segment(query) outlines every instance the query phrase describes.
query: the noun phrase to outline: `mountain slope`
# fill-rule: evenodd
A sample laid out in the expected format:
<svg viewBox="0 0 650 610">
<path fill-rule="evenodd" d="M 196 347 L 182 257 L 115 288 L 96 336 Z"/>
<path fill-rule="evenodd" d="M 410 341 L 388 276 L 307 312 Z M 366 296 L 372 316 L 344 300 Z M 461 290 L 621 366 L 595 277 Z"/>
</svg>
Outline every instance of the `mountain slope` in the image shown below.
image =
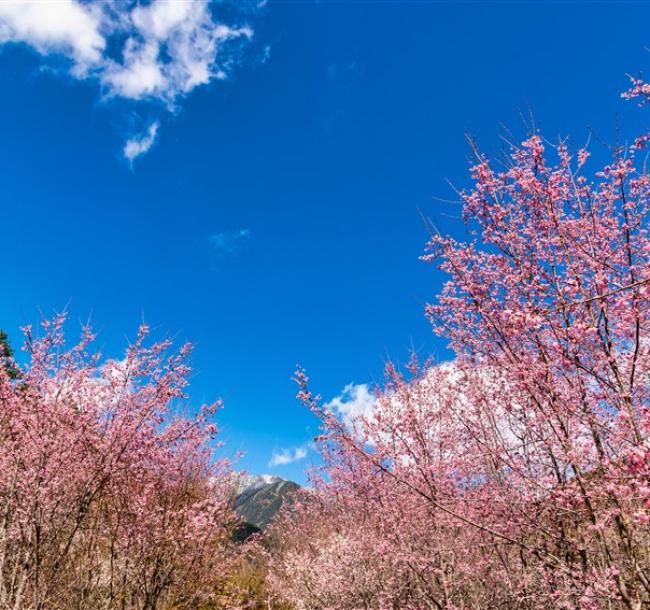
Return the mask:
<svg viewBox="0 0 650 610">
<path fill-rule="evenodd" d="M 242 474 L 233 506 L 236 513 L 250 526 L 252 531 L 258 531 L 264 529 L 272 520 L 285 502 L 291 502 L 291 495 L 301 487 L 297 484 L 274 476 L 266 475 L 255 476 Z"/>
</svg>

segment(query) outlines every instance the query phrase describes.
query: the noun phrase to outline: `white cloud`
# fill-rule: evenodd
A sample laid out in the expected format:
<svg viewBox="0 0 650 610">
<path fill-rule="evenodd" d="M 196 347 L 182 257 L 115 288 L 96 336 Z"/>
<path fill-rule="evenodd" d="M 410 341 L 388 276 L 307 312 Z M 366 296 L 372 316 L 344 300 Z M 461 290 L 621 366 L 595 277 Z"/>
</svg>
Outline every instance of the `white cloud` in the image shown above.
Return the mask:
<svg viewBox="0 0 650 610">
<path fill-rule="evenodd" d="M 145 134 L 135 138 L 128 139 L 124 146 L 123 151 L 124 156 L 128 161 L 132 163 L 134 159 L 148 151 L 154 143 L 156 138 L 159 126 L 158 122 L 153 122 L 149 127 Z"/>
<path fill-rule="evenodd" d="M 192 5 L 187 2 L 168 2 L 162 3 L 158 2 L 147 6 L 137 6 L 132 12 L 132 20 L 140 30 L 148 33 L 152 36 L 158 39 L 165 39 L 171 31 L 188 18 L 192 9 Z"/>
<path fill-rule="evenodd" d="M 4 0 L 0 4 L 0 43 L 11 42 L 23 42 L 33 46 L 40 54 L 59 53 L 68 56 L 78 65 L 91 65 L 101 61 L 107 42 L 101 32 L 102 19 L 101 10 L 95 5 L 81 4 L 73 0 L 45 1 L 44 2 Z"/>
<path fill-rule="evenodd" d="M 133 100 L 160 100 L 172 111 L 179 100 L 195 88 L 211 81 L 224 79 L 236 62 L 231 47 L 232 41 L 248 41 L 254 33 L 249 26 L 230 26 L 216 20 L 208 0 L 186 0 L 180 1 L 154 0 L 144 6 L 133 0 L 17 0 L 0 0 L 0 43 L 24 43 L 44 56 L 61 56 L 68 60 L 70 74 L 77 79 L 95 79 L 105 97 Z"/>
<path fill-rule="evenodd" d="M 228 254 L 232 254 L 238 251 L 243 245 L 243 243 L 249 239 L 251 234 L 249 228 L 245 228 L 235 231 L 228 231 L 212 234 L 208 240 L 216 253 L 221 256 Z"/>
<path fill-rule="evenodd" d="M 102 85 L 107 86 L 110 95 L 119 96 L 138 100 L 149 96 L 154 97 L 161 94 L 167 87 L 171 89 L 163 72 L 163 68 L 158 61 L 159 48 L 156 42 L 139 42 L 129 37 L 123 48 L 123 64 L 111 63 L 107 65 L 104 73 L 101 78 Z"/>
<path fill-rule="evenodd" d="M 324 405 L 338 415 L 349 430 L 357 432 L 358 430 L 357 426 L 360 419 L 367 419 L 373 415 L 377 402 L 376 397 L 370 392 L 368 384 L 360 384 L 348 383 L 340 394 Z"/>
<path fill-rule="evenodd" d="M 173 106 L 177 98 L 214 79 L 224 79 L 232 59 L 226 54 L 220 57 L 220 53 L 227 42 L 239 38 L 250 39 L 254 33 L 248 26 L 232 27 L 215 22 L 207 0 L 191 0 L 184 2 L 166 2 L 162 0 L 156 0 L 147 6 L 135 6 L 129 15 L 129 36 L 124 44 L 122 62 L 108 61 L 100 80 L 110 94 L 133 99 L 157 98 Z"/>
<path fill-rule="evenodd" d="M 285 465 L 300 461 L 306 457 L 308 453 L 306 445 L 292 449 L 284 449 L 280 452 L 273 451 L 269 465 L 269 467 L 273 467 Z"/>
</svg>

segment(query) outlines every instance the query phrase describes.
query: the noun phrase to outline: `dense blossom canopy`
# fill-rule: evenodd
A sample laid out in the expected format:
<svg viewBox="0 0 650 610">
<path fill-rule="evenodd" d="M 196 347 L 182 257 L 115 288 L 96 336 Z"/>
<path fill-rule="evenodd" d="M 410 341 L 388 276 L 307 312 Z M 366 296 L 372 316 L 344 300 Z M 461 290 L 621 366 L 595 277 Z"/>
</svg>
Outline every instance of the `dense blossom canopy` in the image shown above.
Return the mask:
<svg viewBox="0 0 650 610">
<path fill-rule="evenodd" d="M 645 136 L 626 149 L 616 150 L 612 162 L 590 178 L 587 172 L 589 153 L 583 149 L 572 155 L 564 141 L 552 147 L 535 133 L 511 151 L 505 166 L 498 169 L 480 154 L 471 170 L 474 187 L 461 194 L 469 238 L 464 242 L 433 232 L 424 260 L 437 263 L 450 277 L 436 300 L 425 308 L 436 332 L 449 339 L 456 356 L 454 363 L 436 366 L 411 364 L 406 378 L 389 366 L 387 384 L 378 393 L 375 408 L 351 429 L 309 392 L 306 375 L 299 370 L 300 397 L 322 419 L 323 434 L 319 441 L 325 462 L 324 477 L 315 480 L 316 490 L 279 527 L 281 544 L 271 569 L 276 583 L 300 609 L 461 609 L 624 608 L 639 610 L 650 603 L 650 244 L 648 229 L 650 179 L 642 160 Z M 635 80 L 628 96 L 650 98 L 648 86 Z M 296 528 L 307 535 L 283 535 Z"/>
<path fill-rule="evenodd" d="M 223 576 L 230 561 L 227 541 L 232 518 L 229 511 L 230 478 L 228 462 L 214 459 L 212 448 L 216 428 L 209 420 L 219 404 L 206 405 L 194 419 L 175 416 L 173 406 L 182 396 L 186 383 L 189 346 L 183 346 L 178 353 L 168 354 L 171 344 L 166 341 L 146 346 L 147 327 L 141 327 L 137 341 L 129 347 L 123 360 L 101 361 L 87 351 L 93 335 L 85 328 L 80 344 L 66 350 L 62 333 L 63 316 L 51 322 L 45 322 L 43 336 L 35 337 L 30 328 L 25 329 L 29 361 L 16 380 L 0 365 L 0 607 L 7 610 L 66 608 L 192 608 L 209 599 L 215 581 Z"/>
</svg>

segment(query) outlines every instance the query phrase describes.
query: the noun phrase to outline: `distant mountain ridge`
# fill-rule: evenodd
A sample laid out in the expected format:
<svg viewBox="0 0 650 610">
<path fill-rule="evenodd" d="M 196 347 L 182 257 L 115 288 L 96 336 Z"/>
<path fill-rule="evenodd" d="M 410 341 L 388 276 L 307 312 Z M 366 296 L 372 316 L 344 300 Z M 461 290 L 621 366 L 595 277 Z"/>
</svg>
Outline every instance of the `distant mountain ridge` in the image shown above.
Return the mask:
<svg viewBox="0 0 650 610">
<path fill-rule="evenodd" d="M 239 479 L 233 506 L 236 513 L 243 519 L 245 523 L 241 533 L 241 537 L 246 537 L 252 533 L 262 530 L 267 527 L 284 504 L 291 501 L 291 496 L 301 487 L 294 482 L 286 480 L 274 475 L 256 475 L 242 474 Z"/>
</svg>

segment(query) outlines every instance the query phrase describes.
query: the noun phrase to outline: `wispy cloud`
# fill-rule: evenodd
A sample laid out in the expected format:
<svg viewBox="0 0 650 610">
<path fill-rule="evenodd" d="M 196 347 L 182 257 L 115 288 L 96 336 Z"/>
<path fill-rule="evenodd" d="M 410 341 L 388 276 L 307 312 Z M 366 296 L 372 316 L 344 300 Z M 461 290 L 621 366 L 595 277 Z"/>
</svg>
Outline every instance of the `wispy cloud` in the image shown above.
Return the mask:
<svg viewBox="0 0 650 610">
<path fill-rule="evenodd" d="M 271 458 L 269 462 L 269 467 L 273 467 L 286 465 L 303 460 L 308 454 L 308 446 L 306 445 L 291 449 L 284 449 L 279 452 L 273 451 Z"/>
<path fill-rule="evenodd" d="M 349 97 L 361 75 L 361 70 L 359 64 L 353 60 L 343 64 L 331 63 L 327 66 L 327 76 L 330 86 L 326 91 L 325 102 L 326 113 L 319 120 L 322 129 L 328 133 L 334 130 L 338 124 L 348 118 Z"/>
<path fill-rule="evenodd" d="M 209 242 L 214 252 L 220 257 L 238 252 L 251 237 L 251 231 L 247 228 L 243 228 L 236 231 L 227 231 L 212 234 L 209 238 Z"/>
<path fill-rule="evenodd" d="M 148 152 L 154 143 L 156 138 L 159 126 L 158 122 L 153 122 L 143 135 L 128 139 L 124 146 L 123 151 L 124 157 L 131 163 L 139 156 Z"/>
<path fill-rule="evenodd" d="M 173 112 L 181 98 L 197 87 L 215 80 L 223 80 L 237 63 L 237 45 L 252 39 L 253 31 L 247 24 L 229 25 L 216 19 L 210 0 L 185 0 L 181 2 L 158 0 L 145 4 L 132 0 L 30 0 L 1 0 L 0 5 L 0 43 L 21 43 L 31 47 L 44 57 L 58 56 L 66 59 L 66 71 L 76 79 L 91 79 L 97 82 L 104 98 L 120 98 L 132 101 L 154 101 Z M 143 154 L 148 148 L 136 153 Z"/>
<path fill-rule="evenodd" d="M 334 63 L 328 65 L 327 70 L 328 78 L 332 83 L 336 83 L 346 89 L 352 86 L 358 78 L 360 74 L 360 70 L 356 61 L 352 61 L 342 65 Z"/>
</svg>

